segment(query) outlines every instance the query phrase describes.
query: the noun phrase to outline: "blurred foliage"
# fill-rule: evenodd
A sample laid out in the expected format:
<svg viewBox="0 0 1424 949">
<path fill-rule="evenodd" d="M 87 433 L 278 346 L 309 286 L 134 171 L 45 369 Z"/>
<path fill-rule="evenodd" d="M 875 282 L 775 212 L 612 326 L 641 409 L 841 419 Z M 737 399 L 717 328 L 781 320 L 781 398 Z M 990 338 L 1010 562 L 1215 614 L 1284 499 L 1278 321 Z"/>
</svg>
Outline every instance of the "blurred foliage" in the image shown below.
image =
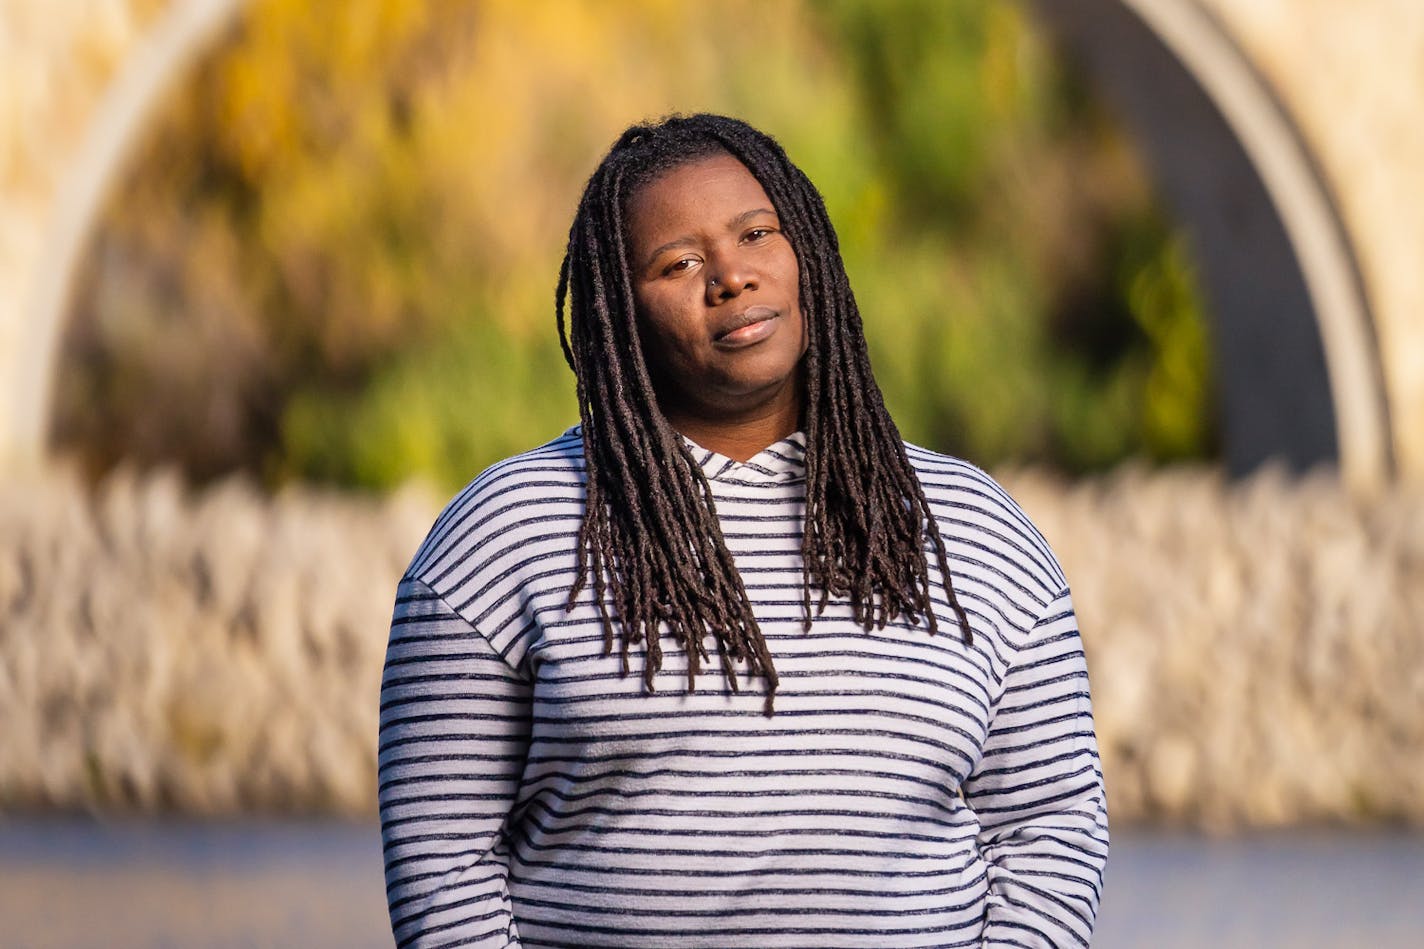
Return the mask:
<svg viewBox="0 0 1424 949">
<path fill-rule="evenodd" d="M 906 438 L 987 464 L 1028 460 L 1085 472 L 1136 454 L 1160 460 L 1210 456 L 1215 444 L 1207 341 L 1188 254 L 1158 210 L 1132 149 L 1072 74 L 1064 71 L 1018 5 L 1001 2 L 727 2 L 705 10 L 658 0 L 611 4 L 360 0 L 338 5 L 259 0 L 167 106 L 108 208 L 77 294 L 61 382 L 58 437 L 100 471 L 121 459 L 179 462 L 196 479 L 248 468 L 273 483 L 296 477 L 383 488 L 419 472 L 453 487 L 492 461 L 552 437 L 574 420 L 572 383 L 554 336 L 551 290 L 580 186 L 616 133 L 634 119 L 706 109 L 740 115 L 778 137 L 824 193 L 865 318 L 878 378 Z"/>
</svg>

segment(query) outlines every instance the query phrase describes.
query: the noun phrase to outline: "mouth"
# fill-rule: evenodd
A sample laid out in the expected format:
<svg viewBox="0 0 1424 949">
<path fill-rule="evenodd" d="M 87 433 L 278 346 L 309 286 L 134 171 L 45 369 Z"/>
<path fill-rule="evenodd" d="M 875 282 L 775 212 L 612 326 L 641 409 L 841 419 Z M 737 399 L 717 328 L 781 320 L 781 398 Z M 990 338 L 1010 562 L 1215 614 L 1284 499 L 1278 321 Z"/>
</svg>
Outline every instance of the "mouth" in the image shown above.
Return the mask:
<svg viewBox="0 0 1424 949">
<path fill-rule="evenodd" d="M 714 344 L 726 348 L 747 345 L 761 341 L 775 330 L 775 322 L 781 314 L 771 307 L 760 305 L 751 307 L 728 319 L 718 327 L 713 337 Z"/>
</svg>

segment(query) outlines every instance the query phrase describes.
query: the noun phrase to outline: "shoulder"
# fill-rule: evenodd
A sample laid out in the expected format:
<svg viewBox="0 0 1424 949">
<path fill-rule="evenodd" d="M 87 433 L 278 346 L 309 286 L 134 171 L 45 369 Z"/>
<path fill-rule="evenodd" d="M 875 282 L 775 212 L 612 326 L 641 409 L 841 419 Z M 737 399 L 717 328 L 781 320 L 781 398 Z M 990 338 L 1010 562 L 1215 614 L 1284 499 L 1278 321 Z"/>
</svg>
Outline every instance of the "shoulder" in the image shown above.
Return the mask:
<svg viewBox="0 0 1424 949">
<path fill-rule="evenodd" d="M 585 470 L 582 435 L 577 425 L 543 445 L 495 463 L 468 482 L 443 508 L 407 568 L 405 578 L 421 581 L 439 593 L 453 565 L 489 561 L 492 547 L 509 548 L 551 533 L 574 534 L 583 511 Z"/>
<path fill-rule="evenodd" d="M 946 544 L 966 571 L 982 577 L 985 582 L 1008 588 L 1029 607 L 1051 601 L 1067 588 L 1067 581 L 1052 548 L 1024 510 L 994 478 L 971 462 L 906 443 L 907 456 L 918 476 Z"/>
</svg>

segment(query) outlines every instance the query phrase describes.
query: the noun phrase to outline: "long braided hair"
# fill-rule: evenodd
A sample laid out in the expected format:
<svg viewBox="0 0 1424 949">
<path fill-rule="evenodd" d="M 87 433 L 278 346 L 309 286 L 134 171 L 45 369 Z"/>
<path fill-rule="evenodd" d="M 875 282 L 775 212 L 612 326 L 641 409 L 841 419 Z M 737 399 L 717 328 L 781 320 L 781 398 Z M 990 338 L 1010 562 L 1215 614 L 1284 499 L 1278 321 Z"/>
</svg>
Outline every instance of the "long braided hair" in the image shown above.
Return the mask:
<svg viewBox="0 0 1424 949">
<path fill-rule="evenodd" d="M 926 619 L 931 634 L 936 631 L 927 553 L 934 557 L 966 645 L 971 639 L 970 623 L 953 590 L 942 536 L 871 371 L 861 320 L 822 197 L 775 140 L 737 119 L 700 113 L 632 127 L 623 133 L 587 182 L 573 222 L 556 292 L 556 315 L 563 353 L 576 377 L 586 469 L 586 510 L 578 540 L 578 578 L 569 594 L 570 607 L 590 580 L 601 617 L 606 651 L 614 648 L 613 616 L 621 626 L 621 655 L 626 673 L 630 646 L 645 641 L 644 680 L 649 691 L 662 664 L 659 624 L 687 651 L 687 688 L 710 658 L 704 641 L 711 634 L 726 680 L 737 691 L 736 664 L 767 680 L 767 715 L 778 683 L 776 668 L 720 529 L 710 487 L 695 457 L 661 414 L 641 348 L 627 250 L 627 207 L 637 189 L 676 167 L 725 152 L 742 162 L 768 193 L 799 263 L 800 303 L 809 339 L 804 365 L 806 501 L 802 548 L 804 625 L 813 622 L 812 589 L 819 591 L 818 615 L 832 596 L 848 598 L 855 618 L 867 631 L 902 616 L 911 624 Z"/>
</svg>

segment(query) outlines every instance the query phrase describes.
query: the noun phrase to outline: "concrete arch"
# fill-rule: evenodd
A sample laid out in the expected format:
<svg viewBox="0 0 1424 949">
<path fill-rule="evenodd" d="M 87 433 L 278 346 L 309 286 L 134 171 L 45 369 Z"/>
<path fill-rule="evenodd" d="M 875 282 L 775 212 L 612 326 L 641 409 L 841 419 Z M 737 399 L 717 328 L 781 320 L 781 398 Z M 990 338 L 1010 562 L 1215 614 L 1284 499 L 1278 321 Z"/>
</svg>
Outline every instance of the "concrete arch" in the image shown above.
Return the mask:
<svg viewBox="0 0 1424 949">
<path fill-rule="evenodd" d="M 1146 147 L 1157 183 L 1190 234 L 1212 309 L 1228 464 L 1239 473 L 1275 456 L 1298 468 L 1337 461 L 1348 481 L 1365 487 L 1388 479 L 1394 467 L 1388 399 L 1372 315 L 1348 234 L 1311 152 L 1272 91 L 1220 22 L 1197 0 L 1035 0 L 1038 15 L 1078 54 L 1124 113 Z"/>
<path fill-rule="evenodd" d="M 0 464 L 32 464 L 42 457 L 47 447 L 62 327 L 69 307 L 74 278 L 106 197 L 168 89 L 209 46 L 217 33 L 232 21 L 246 0 L 179 0 L 163 15 L 126 58 L 120 70 L 93 110 L 92 118 L 55 195 L 37 272 L 17 311 L 0 317 L 16 320 L 9 352 L 0 352 L 0 366 L 7 370 L 0 396 Z"/>
<path fill-rule="evenodd" d="M 1191 232 L 1213 310 L 1229 465 L 1236 471 L 1247 471 L 1268 458 L 1281 457 L 1296 467 L 1337 460 L 1353 484 L 1385 481 L 1393 472 L 1388 403 L 1369 307 L 1346 233 L 1308 149 L 1252 65 L 1198 0 L 1034 0 L 1038 15 L 1083 56 L 1142 136 L 1162 191 Z M 134 52 L 106 92 L 58 196 L 42 264 L 23 309 L 8 315 L 19 323 L 12 352 L 0 355 L 11 371 L 0 410 L 0 460 L 38 460 L 45 450 L 59 342 L 73 278 L 107 192 L 165 90 L 244 6 L 245 0 L 177 0 Z"/>
</svg>

